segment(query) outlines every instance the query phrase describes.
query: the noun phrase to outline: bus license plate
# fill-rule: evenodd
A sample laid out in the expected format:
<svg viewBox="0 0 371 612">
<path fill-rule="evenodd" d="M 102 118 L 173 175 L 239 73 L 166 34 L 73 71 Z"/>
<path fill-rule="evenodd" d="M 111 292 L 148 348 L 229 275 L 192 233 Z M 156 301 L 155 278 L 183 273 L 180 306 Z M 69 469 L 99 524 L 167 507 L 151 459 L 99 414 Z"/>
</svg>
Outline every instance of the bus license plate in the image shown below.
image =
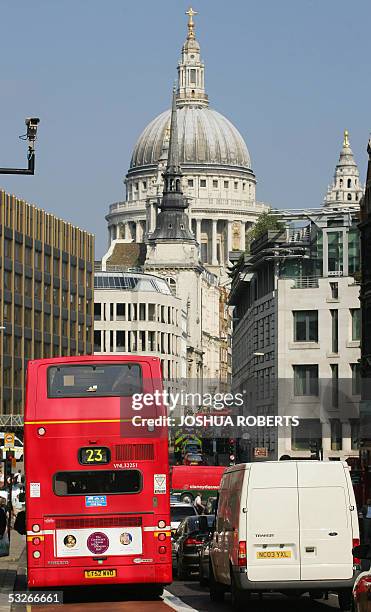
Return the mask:
<svg viewBox="0 0 371 612">
<path fill-rule="evenodd" d="M 116 577 L 116 569 L 103 569 L 101 570 L 85 570 L 84 574 L 85 578 L 109 578 Z"/>
<path fill-rule="evenodd" d="M 259 559 L 284 559 L 291 558 L 291 551 L 261 551 L 256 553 L 256 557 Z"/>
</svg>

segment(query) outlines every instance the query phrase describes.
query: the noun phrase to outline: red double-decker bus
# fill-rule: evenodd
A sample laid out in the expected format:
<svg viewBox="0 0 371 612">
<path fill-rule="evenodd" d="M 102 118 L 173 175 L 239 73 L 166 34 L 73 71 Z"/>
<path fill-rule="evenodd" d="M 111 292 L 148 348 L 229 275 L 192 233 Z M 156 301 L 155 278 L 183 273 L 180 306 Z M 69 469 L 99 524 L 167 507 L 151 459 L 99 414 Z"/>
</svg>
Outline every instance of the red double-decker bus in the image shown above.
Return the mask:
<svg viewBox="0 0 371 612">
<path fill-rule="evenodd" d="M 168 439 L 166 425 L 155 426 L 145 418 L 166 417 L 164 405 L 159 401 L 137 406 L 142 394 L 150 398 L 162 392 L 160 364 L 158 358 L 114 355 L 59 358 L 29 361 L 27 375 L 25 418 L 25 451 L 28 581 L 29 587 L 42 587 L 101 584 L 141 584 L 146 583 L 148 593 L 158 596 L 172 579 L 169 486 Z M 132 418 L 140 415 L 144 425 L 134 425 Z M 134 410 L 133 398 L 138 399 Z"/>
</svg>

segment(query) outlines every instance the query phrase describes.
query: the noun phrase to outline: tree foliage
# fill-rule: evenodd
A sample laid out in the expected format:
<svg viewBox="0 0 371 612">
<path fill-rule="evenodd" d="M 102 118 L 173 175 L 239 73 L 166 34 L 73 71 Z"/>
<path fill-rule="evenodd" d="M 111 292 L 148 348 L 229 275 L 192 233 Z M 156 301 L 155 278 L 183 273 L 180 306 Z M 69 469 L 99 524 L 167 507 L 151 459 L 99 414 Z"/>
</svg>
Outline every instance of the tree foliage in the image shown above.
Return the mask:
<svg viewBox="0 0 371 612">
<path fill-rule="evenodd" d="M 259 217 L 255 225 L 247 232 L 246 237 L 246 251 L 249 252 L 251 243 L 265 233 L 270 230 L 277 231 L 283 231 L 285 227 L 284 223 L 277 218 L 277 216 L 273 215 L 269 212 L 263 212 Z"/>
</svg>

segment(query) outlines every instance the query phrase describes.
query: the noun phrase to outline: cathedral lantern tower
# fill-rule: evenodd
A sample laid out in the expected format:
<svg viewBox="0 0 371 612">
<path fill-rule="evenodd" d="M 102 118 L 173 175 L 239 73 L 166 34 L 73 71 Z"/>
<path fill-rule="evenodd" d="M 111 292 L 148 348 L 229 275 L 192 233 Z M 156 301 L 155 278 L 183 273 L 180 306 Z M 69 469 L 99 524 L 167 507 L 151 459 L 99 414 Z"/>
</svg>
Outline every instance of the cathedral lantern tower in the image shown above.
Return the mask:
<svg viewBox="0 0 371 612">
<path fill-rule="evenodd" d="M 187 38 L 182 48 L 182 53 L 181 60 L 178 65 L 178 75 L 177 106 L 181 107 L 188 104 L 202 106 L 208 106 L 208 99 L 205 88 L 204 64 L 200 57 L 200 46 L 197 40 L 196 41 L 193 17 L 198 14 L 191 8 L 185 13 L 189 16 Z"/>
<path fill-rule="evenodd" d="M 343 145 L 340 154 L 339 161 L 336 167 L 332 186 L 329 187 L 324 202 L 324 206 L 346 206 L 344 207 L 354 206 L 358 207 L 363 193 L 363 188 L 360 182 L 358 168 L 354 158 L 349 139 L 349 132 L 345 129 L 344 134 Z"/>
</svg>

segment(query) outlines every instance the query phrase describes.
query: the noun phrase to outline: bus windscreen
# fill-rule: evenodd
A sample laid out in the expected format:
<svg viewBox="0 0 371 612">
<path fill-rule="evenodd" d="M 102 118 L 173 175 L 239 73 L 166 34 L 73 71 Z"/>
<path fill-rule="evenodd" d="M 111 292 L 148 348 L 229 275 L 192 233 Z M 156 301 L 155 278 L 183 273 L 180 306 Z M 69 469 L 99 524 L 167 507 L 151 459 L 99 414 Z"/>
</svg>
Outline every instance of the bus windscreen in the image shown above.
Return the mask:
<svg viewBox="0 0 371 612">
<path fill-rule="evenodd" d="M 129 397 L 136 393 L 140 393 L 143 387 L 141 366 L 137 364 L 126 363 L 122 364 L 68 365 L 53 366 L 48 368 L 48 398 L 93 397 L 122 396 Z"/>
</svg>

